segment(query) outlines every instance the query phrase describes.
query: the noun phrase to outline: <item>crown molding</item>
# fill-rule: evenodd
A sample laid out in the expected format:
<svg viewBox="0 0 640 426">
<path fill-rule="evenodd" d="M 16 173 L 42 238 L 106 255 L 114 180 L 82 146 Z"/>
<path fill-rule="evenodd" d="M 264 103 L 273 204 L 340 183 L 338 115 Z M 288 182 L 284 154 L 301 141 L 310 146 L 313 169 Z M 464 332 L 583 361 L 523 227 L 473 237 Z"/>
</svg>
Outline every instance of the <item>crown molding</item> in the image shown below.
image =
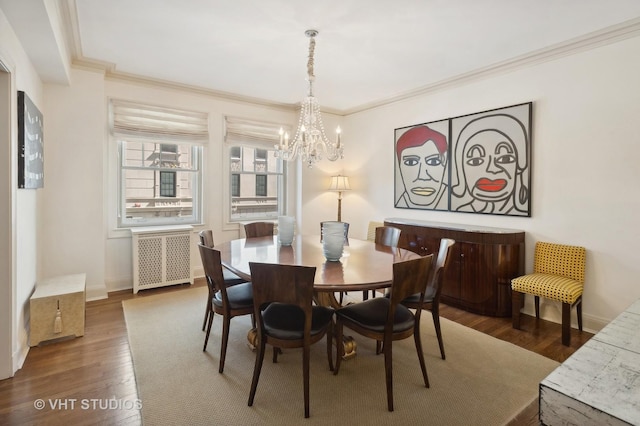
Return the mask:
<svg viewBox="0 0 640 426">
<path fill-rule="evenodd" d="M 554 60 L 634 37 L 640 36 L 640 17 L 617 25 L 557 44 L 479 69 L 415 89 L 407 92 L 342 111 L 341 115 L 348 115 L 383 106 L 417 96 L 435 92 L 468 83 Z"/>
<path fill-rule="evenodd" d="M 225 100 L 244 103 L 248 103 L 278 109 L 284 109 L 289 110 L 297 108 L 299 105 L 283 103 L 279 103 L 259 98 L 250 97 L 217 90 L 159 79 L 121 72 L 113 70 L 107 70 L 105 73 L 105 78 L 114 81 L 120 81 L 169 89 L 209 96 Z"/>
<path fill-rule="evenodd" d="M 640 17 L 577 38 L 497 63 L 389 97 L 343 110 L 323 108 L 322 112 L 339 116 L 345 116 L 394 103 L 414 97 L 477 81 L 568 56 L 640 35 Z M 247 103 L 279 109 L 294 110 L 299 108 L 300 104 L 279 103 L 263 99 L 245 96 L 227 92 L 116 71 L 116 64 L 85 58 L 82 53 L 76 5 L 76 0 L 63 0 L 62 14 L 66 24 L 72 58 L 72 66 L 86 70 L 104 72 L 105 78 L 115 81 L 121 81 L 194 93 L 236 102 Z"/>
</svg>

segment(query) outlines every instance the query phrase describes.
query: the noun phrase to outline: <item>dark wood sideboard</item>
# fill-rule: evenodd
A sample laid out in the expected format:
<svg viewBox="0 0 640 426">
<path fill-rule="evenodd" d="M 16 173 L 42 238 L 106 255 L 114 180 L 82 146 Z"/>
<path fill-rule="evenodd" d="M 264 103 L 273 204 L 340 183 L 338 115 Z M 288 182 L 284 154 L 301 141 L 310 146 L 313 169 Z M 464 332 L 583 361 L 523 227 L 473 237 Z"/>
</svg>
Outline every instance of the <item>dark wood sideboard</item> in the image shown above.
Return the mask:
<svg viewBox="0 0 640 426">
<path fill-rule="evenodd" d="M 389 218 L 384 221 L 385 225 L 401 228 L 399 246 L 422 255 L 438 252 L 441 237 L 454 239 L 456 243 L 452 248 L 451 259 L 444 273 L 444 281 L 441 299 L 443 303 L 478 314 L 501 317 L 511 316 L 511 279 L 524 274 L 525 235 L 524 231 L 518 230 L 464 225 L 395 218 Z"/>
</svg>

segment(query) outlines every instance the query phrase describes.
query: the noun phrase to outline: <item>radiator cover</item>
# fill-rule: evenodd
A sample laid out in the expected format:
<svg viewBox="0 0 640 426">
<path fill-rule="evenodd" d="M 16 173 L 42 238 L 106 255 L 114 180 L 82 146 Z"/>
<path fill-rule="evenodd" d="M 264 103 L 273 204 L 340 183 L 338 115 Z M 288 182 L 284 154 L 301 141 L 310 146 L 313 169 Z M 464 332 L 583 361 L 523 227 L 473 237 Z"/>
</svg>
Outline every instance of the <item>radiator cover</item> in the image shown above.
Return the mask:
<svg viewBox="0 0 640 426">
<path fill-rule="evenodd" d="M 186 283 L 193 284 L 193 271 L 191 267 L 191 250 L 192 244 L 191 239 L 193 228 L 187 225 L 168 227 L 149 227 L 141 229 L 132 229 L 133 281 L 133 292 L 137 294 L 138 290 Z"/>
</svg>

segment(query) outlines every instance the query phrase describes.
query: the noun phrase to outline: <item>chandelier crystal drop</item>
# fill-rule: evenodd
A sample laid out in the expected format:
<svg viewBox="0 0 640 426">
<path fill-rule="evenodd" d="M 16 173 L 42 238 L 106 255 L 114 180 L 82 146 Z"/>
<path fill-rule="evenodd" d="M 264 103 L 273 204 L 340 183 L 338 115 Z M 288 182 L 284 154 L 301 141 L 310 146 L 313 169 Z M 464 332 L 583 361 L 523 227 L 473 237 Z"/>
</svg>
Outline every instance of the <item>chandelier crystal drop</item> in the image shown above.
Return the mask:
<svg viewBox="0 0 640 426">
<path fill-rule="evenodd" d="M 311 168 L 317 161 L 322 160 L 324 156 L 331 161 L 343 158 L 343 146 L 341 142 L 341 131 L 339 126 L 336 130 L 336 141 L 330 141 L 325 133 L 319 104 L 313 93 L 313 83 L 315 79 L 314 70 L 314 60 L 315 38 L 319 33 L 315 30 L 306 30 L 305 35 L 310 38 L 307 68 L 308 94 L 301 103 L 299 120 L 296 132 L 292 141 L 288 140 L 290 135 L 281 128 L 279 133 L 280 137 L 279 144 L 275 145 L 275 156 L 291 162 L 298 157 Z"/>
</svg>

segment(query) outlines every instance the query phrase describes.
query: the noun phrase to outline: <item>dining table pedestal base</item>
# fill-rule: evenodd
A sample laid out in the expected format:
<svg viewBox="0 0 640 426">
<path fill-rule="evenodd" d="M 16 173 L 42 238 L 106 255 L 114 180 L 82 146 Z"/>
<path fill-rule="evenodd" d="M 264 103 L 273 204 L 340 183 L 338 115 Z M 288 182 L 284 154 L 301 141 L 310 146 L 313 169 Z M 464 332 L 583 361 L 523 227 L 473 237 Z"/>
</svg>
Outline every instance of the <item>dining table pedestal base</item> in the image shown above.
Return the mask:
<svg viewBox="0 0 640 426">
<path fill-rule="evenodd" d="M 354 338 L 350 336 L 343 336 L 343 360 L 348 360 L 352 358 L 356 355 L 357 344 Z M 256 350 L 258 342 L 257 329 L 253 328 L 248 331 L 247 337 L 247 345 L 252 351 Z"/>
</svg>

